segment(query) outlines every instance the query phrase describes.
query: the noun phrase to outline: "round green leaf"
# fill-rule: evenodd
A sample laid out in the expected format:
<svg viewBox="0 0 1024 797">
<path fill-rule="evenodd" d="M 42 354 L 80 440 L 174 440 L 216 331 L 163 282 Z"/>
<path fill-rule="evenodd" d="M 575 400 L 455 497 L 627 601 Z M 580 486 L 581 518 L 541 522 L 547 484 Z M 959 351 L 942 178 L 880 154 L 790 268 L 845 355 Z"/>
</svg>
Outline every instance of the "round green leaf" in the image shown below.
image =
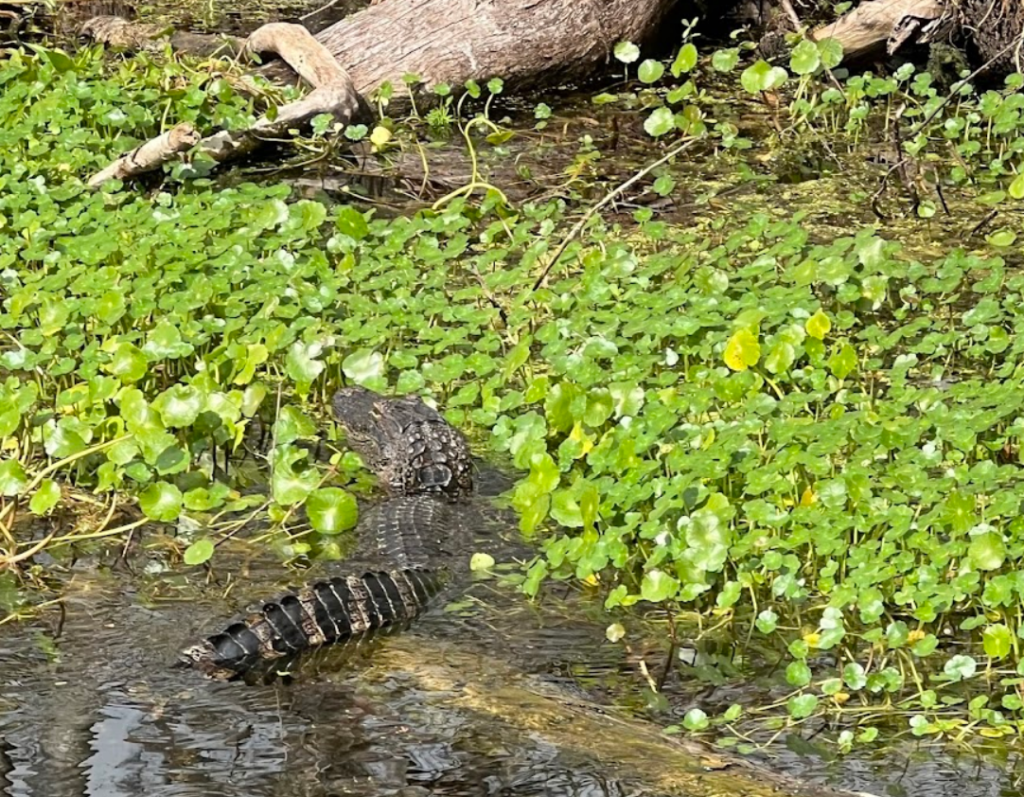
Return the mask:
<svg viewBox="0 0 1024 797">
<path fill-rule="evenodd" d="M 756 365 L 760 358 L 760 347 L 758 338 L 747 329 L 741 329 L 732 335 L 727 343 L 723 357 L 725 363 L 732 371 L 744 371 L 749 367 Z"/>
<path fill-rule="evenodd" d="M 191 543 L 184 552 L 183 560 L 186 565 L 193 566 L 204 563 L 210 559 L 214 553 L 215 547 L 213 542 L 206 538 L 202 538 Z"/>
<path fill-rule="evenodd" d="M 966 655 L 955 655 L 948 660 L 944 666 L 944 673 L 955 681 L 970 679 L 976 673 L 977 667 L 977 662 L 973 657 Z"/>
<path fill-rule="evenodd" d="M 792 52 L 790 62 L 790 68 L 795 74 L 802 75 L 811 74 L 819 68 L 821 61 L 818 48 L 814 42 L 805 39 L 795 46 Z"/>
<path fill-rule="evenodd" d="M 661 602 L 675 596 L 678 591 L 679 585 L 677 580 L 659 569 L 654 569 L 644 574 L 641 586 L 641 596 L 643 600 L 654 602 Z"/>
<path fill-rule="evenodd" d="M 343 360 L 342 369 L 346 377 L 358 385 L 366 385 L 383 377 L 385 373 L 385 361 L 383 356 L 378 352 L 368 349 L 361 349 L 350 354 Z"/>
<path fill-rule="evenodd" d="M 731 48 L 716 51 L 712 56 L 711 62 L 714 69 L 720 72 L 730 72 L 735 68 L 739 61 L 739 53 L 737 48 Z"/>
<path fill-rule="evenodd" d="M 651 59 L 646 59 L 641 64 L 638 70 L 638 77 L 641 82 L 649 84 L 656 82 L 663 76 L 665 70 L 664 65 L 658 61 Z"/>
<path fill-rule="evenodd" d="M 627 41 L 623 41 L 616 44 L 613 51 L 616 59 L 625 64 L 629 64 L 638 60 L 640 53 L 639 46 Z"/>
<path fill-rule="evenodd" d="M 810 668 L 804 661 L 793 661 L 787 666 L 786 673 L 786 680 L 791 686 L 802 687 L 810 683 L 812 675 Z"/>
<path fill-rule="evenodd" d="M 116 348 L 112 359 L 106 366 L 106 370 L 114 376 L 118 377 L 123 383 L 131 383 L 139 381 L 147 374 L 148 362 L 142 351 L 132 344 L 128 343 L 121 343 Z"/>
<path fill-rule="evenodd" d="M 166 427 L 177 428 L 190 426 L 195 422 L 205 405 L 205 398 L 202 392 L 191 385 L 183 384 L 175 384 L 154 400 L 153 405 L 159 412 Z"/>
<path fill-rule="evenodd" d="M 774 344 L 765 359 L 765 367 L 773 374 L 786 373 L 793 364 L 795 360 L 795 350 L 792 345 L 784 341 L 779 341 Z"/>
<path fill-rule="evenodd" d="M 806 321 L 805 326 L 808 335 L 819 340 L 823 340 L 830 330 L 832 326 L 831 321 L 827 315 L 820 309 Z"/>
<path fill-rule="evenodd" d="M 1012 649 L 1013 637 L 1009 628 L 1004 624 L 994 624 L 985 628 L 983 632 L 983 644 L 986 655 L 994 659 L 1001 659 L 1006 657 Z"/>
<path fill-rule="evenodd" d="M 296 340 L 289 349 L 285 361 L 286 373 L 296 384 L 305 386 L 313 382 L 325 368 L 324 363 L 317 359 L 323 351 L 322 343 L 304 343 Z"/>
<path fill-rule="evenodd" d="M 675 118 L 673 112 L 668 108 L 663 106 L 654 110 L 647 118 L 644 122 L 644 130 L 653 137 L 659 137 L 673 130 L 675 126 Z"/>
<path fill-rule="evenodd" d="M 1008 188 L 1008 192 L 1011 197 L 1016 200 L 1024 199 L 1024 171 L 1015 177 Z"/>
<path fill-rule="evenodd" d="M 495 561 L 491 555 L 481 552 L 477 552 L 472 555 L 470 562 L 470 569 L 473 572 L 488 571 L 494 567 Z"/>
<path fill-rule="evenodd" d="M 690 72 L 696 66 L 698 58 L 698 52 L 696 46 L 692 43 L 686 43 L 680 50 L 675 59 L 671 67 L 671 72 L 674 77 L 679 77 L 681 74 Z"/>
<path fill-rule="evenodd" d="M 968 550 L 968 555 L 972 566 L 980 570 L 989 571 L 999 569 L 1005 561 L 1006 551 L 1002 535 L 994 531 L 986 531 L 982 533 L 972 535 Z"/>
<path fill-rule="evenodd" d="M 315 490 L 309 495 L 305 505 L 307 515 L 312 526 L 318 533 L 332 535 L 355 527 L 358 519 L 358 507 L 356 499 L 345 490 L 333 487 L 326 487 Z"/>
<path fill-rule="evenodd" d="M 138 496 L 140 507 L 146 516 L 155 520 L 168 522 L 174 520 L 178 517 L 182 507 L 183 496 L 180 490 L 174 485 L 167 482 L 155 482 L 146 487 Z"/>
<path fill-rule="evenodd" d="M 51 479 L 45 479 L 32 496 L 29 505 L 30 510 L 37 515 L 43 515 L 56 506 L 61 497 L 61 491 L 59 485 Z"/>
<path fill-rule="evenodd" d="M 817 709 L 819 702 L 819 698 L 813 694 L 805 694 L 796 696 L 790 698 L 787 703 L 787 708 L 790 715 L 793 719 L 803 719 L 812 715 Z"/>
<path fill-rule="evenodd" d="M 11 497 L 20 495 L 27 485 L 28 479 L 23 467 L 19 461 L 12 459 L 0 461 L 0 495 Z"/>
<path fill-rule="evenodd" d="M 826 38 L 816 42 L 819 52 L 821 61 L 824 66 L 830 69 L 836 68 L 841 62 L 844 54 L 842 45 L 836 38 Z"/>
<path fill-rule="evenodd" d="M 748 93 L 755 94 L 781 87 L 787 79 L 787 73 L 781 67 L 773 67 L 762 59 L 745 69 L 741 75 L 741 85 Z"/>
</svg>

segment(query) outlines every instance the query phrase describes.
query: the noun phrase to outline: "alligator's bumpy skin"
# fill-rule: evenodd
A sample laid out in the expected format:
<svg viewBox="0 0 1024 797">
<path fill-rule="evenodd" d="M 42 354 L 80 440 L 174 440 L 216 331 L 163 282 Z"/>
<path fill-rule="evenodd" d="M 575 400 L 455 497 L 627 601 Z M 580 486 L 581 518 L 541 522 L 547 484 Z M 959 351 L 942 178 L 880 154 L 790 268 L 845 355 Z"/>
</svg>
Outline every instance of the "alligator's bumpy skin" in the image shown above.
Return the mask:
<svg viewBox="0 0 1024 797">
<path fill-rule="evenodd" d="M 346 431 L 349 445 L 378 476 L 385 488 L 393 495 L 436 495 L 455 501 L 465 499 L 472 491 L 471 461 L 467 443 L 461 434 L 444 421 L 440 414 L 416 397 L 411 396 L 395 399 L 384 398 L 365 388 L 344 388 L 335 394 L 332 405 L 335 417 Z"/>
<path fill-rule="evenodd" d="M 358 576 L 337 577 L 318 582 L 264 604 L 260 611 L 245 619 L 232 624 L 223 631 L 183 651 L 181 661 L 213 678 L 229 680 L 243 674 L 259 663 L 296 655 L 311 648 L 354 640 L 372 632 L 408 623 L 424 609 L 444 585 L 443 573 L 414 569 L 403 569 L 384 572 L 373 572 Z"/>
<path fill-rule="evenodd" d="M 414 619 L 446 585 L 453 538 L 465 524 L 465 509 L 454 505 L 472 494 L 471 457 L 464 437 L 417 397 L 389 399 L 362 388 L 347 388 L 338 392 L 331 401 L 335 416 L 346 431 L 350 447 L 361 455 L 392 497 L 366 508 L 357 527 L 361 549 L 388 568 L 359 575 L 340 576 L 313 584 L 264 604 L 258 611 L 183 651 L 179 662 L 218 679 L 235 679 L 262 663 L 296 655 L 307 649 L 358 639 L 374 631 L 402 625 Z"/>
</svg>

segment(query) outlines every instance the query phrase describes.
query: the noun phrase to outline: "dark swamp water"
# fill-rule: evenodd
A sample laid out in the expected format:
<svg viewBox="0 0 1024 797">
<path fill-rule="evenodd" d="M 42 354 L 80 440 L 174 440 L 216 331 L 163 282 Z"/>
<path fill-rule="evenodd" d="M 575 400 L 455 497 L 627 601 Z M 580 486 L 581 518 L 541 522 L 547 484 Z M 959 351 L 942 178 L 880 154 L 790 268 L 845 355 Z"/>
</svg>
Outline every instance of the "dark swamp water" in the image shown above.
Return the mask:
<svg viewBox="0 0 1024 797">
<path fill-rule="evenodd" d="M 31 622 L 0 624 L 0 793 L 16 797 L 220 797 L 328 797 L 332 795 L 539 795 L 592 797 L 672 794 L 700 797 L 743 793 L 740 787 L 687 770 L 695 757 L 658 732 L 695 705 L 736 697 L 717 694 L 683 672 L 665 687 L 669 706 L 647 719 L 644 680 L 628 651 L 605 640 L 601 599 L 552 586 L 535 606 L 495 580 L 479 580 L 402 632 L 351 648 L 313 656 L 290 680 L 257 685 L 212 682 L 171 666 L 179 650 L 255 602 L 302 580 L 345 569 L 343 564 L 303 574 L 286 573 L 275 555 L 244 544 L 218 555 L 214 581 L 163 568 L 160 543 L 145 536 L 127 562 L 118 561 L 118 550 L 83 558 L 64 572 L 63 604 Z M 756 757 L 759 765 L 806 781 L 894 797 L 1007 797 L 1022 794 L 1020 755 L 1008 747 L 979 754 L 901 740 L 893 747 L 839 756 L 809 737 L 780 737 Z M 523 130 L 524 157 L 538 173 L 558 174 L 573 159 L 576 136 L 591 135 L 610 156 L 606 166 L 627 176 L 648 157 L 642 135 L 619 135 L 621 127 L 640 128 L 640 113 L 620 114 L 623 126 L 582 102 L 568 129 L 573 148 Z M 192 0 L 174 6 L 170 15 L 195 29 L 245 31 L 255 22 L 298 18 L 312 9 L 305 3 L 271 9 Z M 481 535 L 477 545 L 503 563 L 527 553 L 505 517 L 505 527 Z M 740 185 L 698 163 L 677 166 L 680 181 L 725 192 Z M 343 166 L 334 171 L 303 174 L 295 180 L 298 190 L 337 199 L 331 182 L 348 185 Z M 457 143 L 436 152 L 451 161 L 437 195 L 465 182 L 467 157 Z M 817 200 L 793 186 L 778 190 L 777 204 L 795 208 Z M 703 207 L 663 207 L 673 221 L 683 220 Z M 494 182 L 508 189 L 514 173 L 483 160 L 495 168 Z M 792 165 L 781 164 L 778 183 L 797 183 Z M 339 3 L 320 22 L 345 15 L 355 3 Z M 245 572 L 225 597 L 226 574 Z M 141 16 L 169 10 L 165 6 L 134 9 Z M 750 190 L 733 194 L 736 202 L 753 202 Z M 539 180 L 522 187 L 522 195 L 536 194 Z M 834 222 L 837 230 L 851 222 L 846 214 Z"/>
<path fill-rule="evenodd" d="M 644 682 L 624 648 L 605 642 L 600 599 L 553 587 L 534 605 L 495 579 L 477 579 L 404 631 L 345 648 L 321 651 L 300 665 L 289 679 L 257 684 L 215 682 L 172 666 L 181 647 L 223 624 L 225 619 L 297 582 L 344 569 L 344 562 L 290 574 L 262 546 L 242 545 L 218 555 L 213 579 L 205 585 L 163 567 L 160 538 L 143 536 L 135 554 L 122 561 L 119 550 L 83 559 L 67 569 L 63 606 L 32 622 L 0 626 L 0 790 L 11 797 L 147 797 L 220 796 L 329 797 L 333 795 L 539 795 L 592 797 L 669 794 L 695 796 L 768 793 L 747 790 L 757 773 L 704 772 L 701 760 L 658 729 L 702 699 L 695 685 L 675 681 L 666 692 L 677 707 L 651 723 L 613 707 L 644 704 Z M 757 763 L 799 779 L 880 795 L 1016 795 L 1014 759 L 993 760 L 907 746 L 834 759 L 823 746 L 795 738 L 770 745 Z M 525 553 L 505 515 L 491 512 L 474 545 L 505 563 Z M 244 574 L 225 598 L 225 585 L 233 573 Z"/>
</svg>

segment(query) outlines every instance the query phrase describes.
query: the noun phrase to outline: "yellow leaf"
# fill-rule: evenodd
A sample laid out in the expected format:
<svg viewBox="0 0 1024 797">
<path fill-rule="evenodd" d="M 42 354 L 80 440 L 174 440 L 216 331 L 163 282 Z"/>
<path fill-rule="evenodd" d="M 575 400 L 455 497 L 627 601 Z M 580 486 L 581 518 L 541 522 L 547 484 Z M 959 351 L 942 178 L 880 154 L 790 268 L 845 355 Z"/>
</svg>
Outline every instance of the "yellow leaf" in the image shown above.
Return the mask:
<svg viewBox="0 0 1024 797">
<path fill-rule="evenodd" d="M 817 499 L 817 496 L 811 487 L 807 487 L 802 493 L 800 503 L 803 506 L 809 506 L 815 503 Z"/>
<path fill-rule="evenodd" d="M 370 136 L 370 141 L 375 147 L 379 148 L 390 141 L 392 137 L 392 133 L 386 128 L 382 126 L 376 126 L 373 130 Z"/>
<path fill-rule="evenodd" d="M 831 329 L 832 325 L 830 320 L 826 314 L 820 309 L 806 321 L 805 326 L 808 335 L 822 341 Z"/>
<path fill-rule="evenodd" d="M 742 329 L 733 334 L 727 343 L 723 358 L 726 365 L 733 371 L 743 371 L 757 363 L 760 357 L 760 345 L 757 337 L 748 330 Z"/>
<path fill-rule="evenodd" d="M 581 452 L 580 456 L 586 456 L 594 447 L 594 437 L 586 434 L 581 423 L 576 421 L 568 438 L 581 444 Z"/>
</svg>

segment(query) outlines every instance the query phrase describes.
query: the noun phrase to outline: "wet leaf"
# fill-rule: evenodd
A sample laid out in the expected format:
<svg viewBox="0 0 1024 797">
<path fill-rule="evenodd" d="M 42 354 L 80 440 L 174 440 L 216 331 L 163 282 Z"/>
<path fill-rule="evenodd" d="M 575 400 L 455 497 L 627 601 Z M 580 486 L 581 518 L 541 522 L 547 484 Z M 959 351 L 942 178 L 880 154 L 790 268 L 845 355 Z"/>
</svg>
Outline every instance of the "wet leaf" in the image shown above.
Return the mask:
<svg viewBox="0 0 1024 797">
<path fill-rule="evenodd" d="M 319 534 L 334 535 L 355 527 L 358 520 L 358 508 L 356 500 L 351 494 L 341 488 L 325 487 L 312 491 L 306 500 L 305 509 L 311 525 Z"/>
<path fill-rule="evenodd" d="M 177 519 L 183 505 L 183 496 L 178 487 L 167 482 L 154 482 L 140 492 L 138 498 L 140 507 L 145 515 L 154 520 L 169 522 Z"/>
<path fill-rule="evenodd" d="M 214 553 L 215 549 L 214 543 L 210 539 L 202 538 L 191 543 L 186 549 L 183 556 L 183 560 L 186 565 L 193 566 L 202 564 L 210 560 Z"/>
</svg>

